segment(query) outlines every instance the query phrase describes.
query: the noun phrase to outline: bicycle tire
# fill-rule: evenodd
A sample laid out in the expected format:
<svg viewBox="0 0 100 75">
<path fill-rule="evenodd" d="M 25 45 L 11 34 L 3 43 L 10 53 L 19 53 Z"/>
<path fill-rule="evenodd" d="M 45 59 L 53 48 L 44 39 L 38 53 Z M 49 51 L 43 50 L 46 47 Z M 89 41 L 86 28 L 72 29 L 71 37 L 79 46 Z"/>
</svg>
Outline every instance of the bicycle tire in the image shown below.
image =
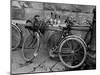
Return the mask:
<svg viewBox="0 0 100 75">
<path fill-rule="evenodd" d="M 38 32 L 35 32 L 35 34 L 36 35 L 33 36 L 30 34 L 25 40 L 23 44 L 22 49 L 23 56 L 25 60 L 25 61 L 29 61 L 33 59 L 34 57 L 34 53 L 37 52 L 38 52 L 40 45 L 40 38 Z M 32 38 L 35 36 L 36 37 L 34 38 L 38 40 L 32 40 L 34 39 Z M 35 44 L 34 45 L 34 43 L 35 43 Z"/>
<path fill-rule="evenodd" d="M 87 46 L 84 40 L 78 36 L 73 35 L 65 37 L 64 40 L 62 40 L 59 47 L 59 52 L 61 52 L 62 51 L 62 48 L 66 42 L 68 42 L 68 41 L 73 40 L 74 44 L 75 45 L 75 40 L 77 43 L 79 43 L 78 46 L 79 47 L 79 44 L 80 46 L 83 46 L 80 48 L 79 49 L 81 49 L 79 50 L 80 51 L 80 50 L 84 52 L 84 54 L 83 57 L 82 57 L 82 54 L 80 55 L 80 57 L 78 56 L 80 58 L 82 57 L 81 61 L 78 63 L 78 61 L 79 61 L 77 57 L 77 62 L 75 62 L 76 57 L 75 59 L 73 59 L 74 60 L 74 62 L 68 62 L 72 60 L 71 58 L 68 60 L 68 58 L 65 58 L 67 61 L 66 61 L 63 59 L 65 57 L 61 55 L 61 54 L 59 53 L 59 58 L 60 58 L 60 60 L 66 67 L 68 67 L 68 68 L 77 68 L 83 64 L 86 58 L 86 49 L 87 49 Z M 72 49 L 71 53 L 68 54 L 66 54 L 69 55 L 69 54 L 75 54 Z M 70 43 L 70 46 L 72 43 Z M 65 55 L 66 57 L 69 57 Z M 73 65 L 73 63 L 76 65 Z M 80 54 L 80 53 L 77 53 Z M 84 47 L 82 48 L 82 47 Z M 71 57 L 71 55 L 70 56 Z M 74 58 L 74 56 L 73 57 Z M 72 47 L 72 46 L 71 46 Z M 76 47 L 76 46 L 75 46 Z M 66 49 L 67 50 L 67 49 Z M 69 51 L 70 51 L 70 50 Z M 74 50 L 75 51 L 75 50 Z M 77 63 L 77 64 L 76 64 Z"/>
</svg>

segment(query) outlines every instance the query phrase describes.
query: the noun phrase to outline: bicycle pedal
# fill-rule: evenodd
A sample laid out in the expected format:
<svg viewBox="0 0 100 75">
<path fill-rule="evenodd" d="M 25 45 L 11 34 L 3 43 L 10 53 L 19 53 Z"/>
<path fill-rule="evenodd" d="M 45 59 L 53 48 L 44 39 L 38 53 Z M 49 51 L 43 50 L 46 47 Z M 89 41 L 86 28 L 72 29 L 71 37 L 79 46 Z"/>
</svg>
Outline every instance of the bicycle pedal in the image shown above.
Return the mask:
<svg viewBox="0 0 100 75">
<path fill-rule="evenodd" d="M 55 56 L 56 55 L 50 54 L 50 57 L 54 58 Z"/>
<path fill-rule="evenodd" d="M 52 52 L 54 51 L 49 51 L 49 53 L 50 57 L 54 58 L 55 56 L 56 55 Z"/>
<path fill-rule="evenodd" d="M 36 57 L 38 54 L 39 53 L 34 53 L 34 57 Z"/>
</svg>

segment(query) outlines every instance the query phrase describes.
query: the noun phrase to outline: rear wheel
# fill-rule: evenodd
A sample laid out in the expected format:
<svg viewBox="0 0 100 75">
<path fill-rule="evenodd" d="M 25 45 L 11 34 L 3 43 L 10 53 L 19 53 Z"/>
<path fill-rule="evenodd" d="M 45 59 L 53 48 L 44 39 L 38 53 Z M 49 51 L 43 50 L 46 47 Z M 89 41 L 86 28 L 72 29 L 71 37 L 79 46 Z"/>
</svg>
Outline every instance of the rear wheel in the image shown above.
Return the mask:
<svg viewBox="0 0 100 75">
<path fill-rule="evenodd" d="M 80 38 L 76 36 L 70 36 L 66 38 L 61 42 L 59 50 L 59 57 L 62 63 L 67 67 L 72 68 L 76 68 L 80 66 L 84 63 L 86 56 L 86 45 L 84 41 Z"/>
<path fill-rule="evenodd" d="M 26 61 L 29 61 L 34 58 L 34 54 L 36 54 L 38 52 L 40 44 L 40 38 L 38 33 L 36 32 L 32 35 L 30 34 L 26 39 L 23 44 L 22 48 L 23 56 Z"/>
</svg>

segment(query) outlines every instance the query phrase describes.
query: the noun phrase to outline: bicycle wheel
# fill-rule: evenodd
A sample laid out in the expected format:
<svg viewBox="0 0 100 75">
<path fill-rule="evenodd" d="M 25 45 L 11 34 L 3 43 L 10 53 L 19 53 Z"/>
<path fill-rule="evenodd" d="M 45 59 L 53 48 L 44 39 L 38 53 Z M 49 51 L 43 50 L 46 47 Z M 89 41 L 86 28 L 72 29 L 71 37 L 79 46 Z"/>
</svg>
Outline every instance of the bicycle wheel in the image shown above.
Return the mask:
<svg viewBox="0 0 100 75">
<path fill-rule="evenodd" d="M 11 31 L 12 29 L 11 34 L 11 39 L 12 37 L 11 42 L 11 46 L 12 50 L 15 50 L 19 45 L 21 41 L 21 32 L 19 28 L 15 25 L 12 25 L 12 27 Z"/>
<path fill-rule="evenodd" d="M 39 49 L 40 43 L 40 38 L 38 33 L 36 32 L 32 35 L 30 34 L 26 39 L 23 44 L 22 48 L 23 56 L 26 61 L 28 61 L 34 58 L 34 53 L 37 53 Z"/>
<path fill-rule="evenodd" d="M 84 63 L 86 56 L 86 47 L 87 47 L 85 42 L 83 42 L 85 41 L 80 38 L 76 36 L 69 36 L 65 38 L 61 43 L 59 49 L 59 57 L 62 63 L 67 67 L 72 68 L 76 68 L 80 66 Z"/>
</svg>

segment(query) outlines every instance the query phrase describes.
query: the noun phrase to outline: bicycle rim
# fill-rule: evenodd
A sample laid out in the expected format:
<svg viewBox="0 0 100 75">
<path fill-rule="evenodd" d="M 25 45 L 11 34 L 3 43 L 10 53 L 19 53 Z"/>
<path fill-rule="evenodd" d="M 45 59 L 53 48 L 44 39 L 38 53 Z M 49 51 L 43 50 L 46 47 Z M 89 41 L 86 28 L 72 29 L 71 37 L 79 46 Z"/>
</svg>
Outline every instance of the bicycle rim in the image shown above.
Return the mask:
<svg viewBox="0 0 100 75">
<path fill-rule="evenodd" d="M 62 63 L 67 67 L 69 67 L 69 68 L 76 68 L 82 65 L 84 62 L 86 57 L 86 45 L 84 44 L 83 40 L 79 39 L 79 38 L 75 37 L 72 36 L 72 37 L 69 37 L 62 41 L 60 45 L 59 52 L 60 52 L 59 57 Z M 77 49 L 70 49 L 72 46 L 71 47 L 72 43 L 70 43 L 70 45 L 68 45 L 68 42 L 72 42 L 73 41 L 74 44 L 73 44 L 76 48 L 80 48 L 80 50 L 78 51 L 78 53 L 75 54 L 75 50 L 77 50 Z M 65 44 L 67 43 L 66 47 L 67 46 L 67 49 L 65 49 L 65 50 L 61 48 L 64 47 Z M 77 45 L 77 47 L 75 45 Z M 64 50 L 64 51 L 61 50 Z M 68 51 L 70 51 L 68 52 Z M 61 52 L 63 52 L 61 53 Z M 73 47 L 74 48 L 74 47 Z M 66 51 L 65 50 L 66 50 Z M 68 51 L 67 51 L 68 50 Z M 64 51 L 65 51 L 65 52 Z M 67 52 L 66 51 L 67 51 Z M 66 52 L 66 53 L 65 52 Z M 80 59 L 80 60 L 79 60 Z"/>
</svg>

